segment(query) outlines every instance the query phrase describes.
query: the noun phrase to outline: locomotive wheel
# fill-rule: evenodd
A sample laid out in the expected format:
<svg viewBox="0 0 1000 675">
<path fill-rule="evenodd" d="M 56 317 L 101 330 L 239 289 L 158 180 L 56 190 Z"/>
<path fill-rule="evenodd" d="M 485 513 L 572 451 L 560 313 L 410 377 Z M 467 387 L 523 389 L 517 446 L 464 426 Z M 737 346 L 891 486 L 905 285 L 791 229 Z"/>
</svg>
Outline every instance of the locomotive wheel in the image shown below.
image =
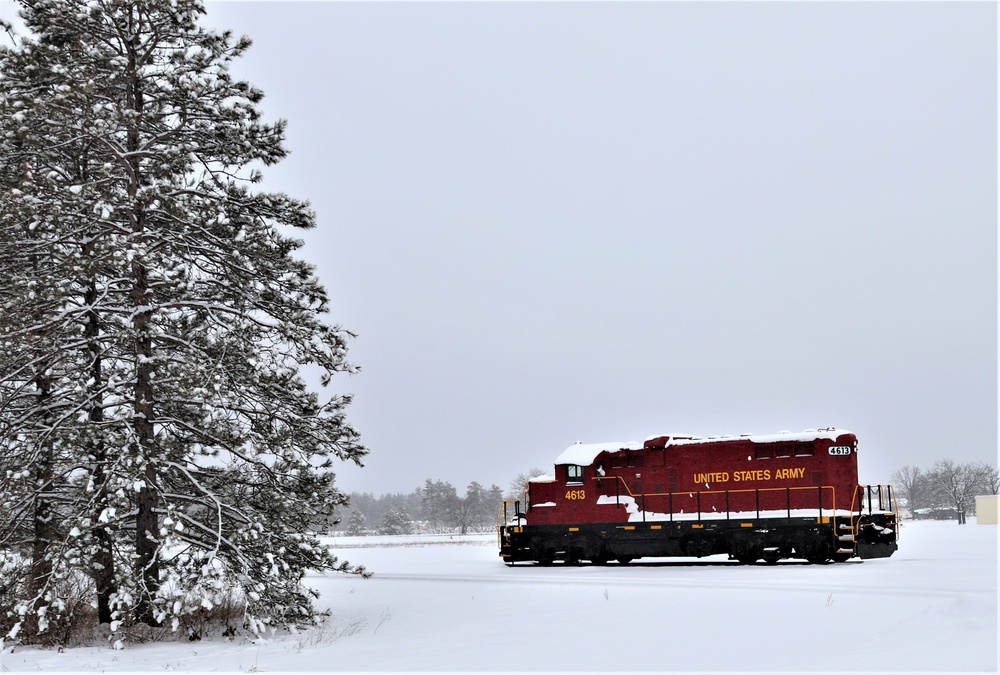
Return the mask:
<svg viewBox="0 0 1000 675">
<path fill-rule="evenodd" d="M 779 550 L 775 548 L 776 549 L 765 549 L 762 555 L 763 559 L 766 564 L 773 565 L 777 563 L 781 558 L 781 554 Z"/>
<path fill-rule="evenodd" d="M 850 553 L 836 553 L 831 557 L 835 563 L 840 563 L 848 561 L 853 555 Z"/>
<path fill-rule="evenodd" d="M 760 547 L 749 541 L 743 540 L 734 540 L 729 543 L 729 553 L 730 559 L 735 559 L 741 564 L 747 565 L 754 564 L 760 558 L 761 554 Z"/>
<path fill-rule="evenodd" d="M 634 559 L 630 556 L 617 556 L 616 559 L 619 564 L 625 565 L 631 562 Z"/>
<path fill-rule="evenodd" d="M 590 559 L 591 564 L 596 565 L 605 565 L 608 563 L 609 559 L 608 553 L 606 551 L 602 551 L 597 555 Z"/>
<path fill-rule="evenodd" d="M 805 546 L 802 552 L 803 557 L 811 564 L 824 564 L 830 559 L 832 554 L 831 547 L 825 542 L 814 542 Z"/>
</svg>

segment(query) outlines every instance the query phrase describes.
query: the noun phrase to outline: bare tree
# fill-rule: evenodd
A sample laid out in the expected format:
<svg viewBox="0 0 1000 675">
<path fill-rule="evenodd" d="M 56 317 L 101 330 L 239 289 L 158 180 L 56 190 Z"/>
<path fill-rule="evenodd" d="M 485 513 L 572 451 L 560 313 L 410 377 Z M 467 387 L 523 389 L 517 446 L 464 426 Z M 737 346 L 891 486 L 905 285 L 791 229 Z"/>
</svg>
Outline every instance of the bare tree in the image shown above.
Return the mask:
<svg viewBox="0 0 1000 675">
<path fill-rule="evenodd" d="M 476 523 L 480 516 L 484 501 L 484 489 L 480 483 L 473 481 L 468 487 L 465 497 L 456 500 L 455 516 L 458 527 L 459 526 L 461 534 L 466 534 Z"/>
<path fill-rule="evenodd" d="M 925 506 L 930 495 L 930 491 L 927 481 L 927 476 L 918 467 L 907 465 L 902 467 L 892 474 L 891 481 L 898 493 L 905 503 L 911 514 L 918 508 Z"/>
<path fill-rule="evenodd" d="M 505 496 L 509 499 L 515 499 L 519 497 L 525 486 L 531 479 L 546 474 L 544 470 L 537 468 L 531 468 L 528 472 L 519 474 L 511 481 Z"/>
<path fill-rule="evenodd" d="M 951 460 L 938 460 L 927 473 L 928 484 L 933 488 L 938 498 L 946 505 L 956 510 L 958 524 L 965 524 L 967 515 L 974 507 L 974 497 L 981 492 L 986 480 L 989 466 L 981 463 L 965 464 L 958 464 Z"/>
<path fill-rule="evenodd" d="M 982 495 L 996 495 L 1000 489 L 1000 471 L 997 466 L 980 462 L 974 464 L 981 477 L 981 484 L 979 493 Z"/>
<path fill-rule="evenodd" d="M 468 487 L 465 497 L 457 500 L 455 512 L 456 516 L 456 522 L 462 534 L 466 534 L 470 529 L 479 530 L 487 528 L 494 525 L 502 497 L 502 490 L 494 484 L 488 490 L 474 480 Z"/>
</svg>

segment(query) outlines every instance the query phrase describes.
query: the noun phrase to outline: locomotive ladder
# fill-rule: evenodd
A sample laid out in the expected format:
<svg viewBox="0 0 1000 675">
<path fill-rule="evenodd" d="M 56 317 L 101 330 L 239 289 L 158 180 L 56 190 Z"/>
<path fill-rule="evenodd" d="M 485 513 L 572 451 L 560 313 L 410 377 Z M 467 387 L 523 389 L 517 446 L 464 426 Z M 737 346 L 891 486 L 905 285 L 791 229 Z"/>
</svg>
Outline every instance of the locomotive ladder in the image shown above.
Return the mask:
<svg viewBox="0 0 1000 675">
<path fill-rule="evenodd" d="M 500 554 L 505 562 L 512 565 L 513 555 L 511 540 L 511 532 L 520 532 L 523 521 L 524 515 L 521 509 L 521 499 L 508 499 L 502 501 L 498 515 L 496 524 Z"/>
</svg>

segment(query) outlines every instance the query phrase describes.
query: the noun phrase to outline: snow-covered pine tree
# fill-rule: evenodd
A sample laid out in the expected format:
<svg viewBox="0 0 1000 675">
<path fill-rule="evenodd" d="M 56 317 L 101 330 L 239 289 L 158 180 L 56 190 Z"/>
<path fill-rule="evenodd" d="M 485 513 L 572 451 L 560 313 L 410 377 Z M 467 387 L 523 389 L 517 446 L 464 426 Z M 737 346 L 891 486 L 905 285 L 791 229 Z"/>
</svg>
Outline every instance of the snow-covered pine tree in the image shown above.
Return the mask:
<svg viewBox="0 0 1000 675">
<path fill-rule="evenodd" d="M 352 536 L 361 536 L 365 534 L 365 517 L 363 513 L 355 507 L 351 511 L 348 517 L 346 530 L 346 534 Z"/>
<path fill-rule="evenodd" d="M 415 528 L 411 516 L 404 511 L 390 508 L 384 515 L 378 529 L 378 533 L 384 535 L 395 535 L 412 534 Z"/>
<path fill-rule="evenodd" d="M 333 487 L 332 459 L 360 462 L 367 451 L 344 415 L 349 396 L 318 397 L 303 381 L 302 366 L 316 367 L 324 387 L 335 374 L 355 371 L 346 360 L 347 331 L 326 321 L 328 297 L 311 267 L 293 256 L 301 243 L 280 233 L 278 227 L 313 228 L 316 218 L 306 202 L 252 188 L 262 178 L 258 168 L 283 159 L 283 122 L 264 124 L 258 107 L 262 92 L 230 76 L 229 65 L 249 47 L 249 39 L 206 31 L 196 23 L 204 8 L 194 0 L 22 0 L 22 15 L 32 37 L 0 53 L 0 132 L 4 252 L 0 272 L 14 280 L 6 296 L 3 340 L 35 368 L 4 368 L 0 428 L 5 454 L 46 451 L 43 442 L 26 437 L 27 420 L 41 419 L 56 447 L 53 459 L 66 489 L 67 546 L 77 546 L 73 559 L 95 582 L 102 620 L 178 625 L 185 615 L 213 605 L 234 587 L 244 592 L 249 627 L 308 623 L 317 615 L 302 579 L 307 569 L 362 572 L 337 560 L 306 528 L 329 517 L 347 499 Z M 46 391 L 66 413 L 50 418 L 53 406 L 43 404 L 39 372 L 60 386 Z M 3 503 L 18 504 L 20 486 L 7 475 Z M 6 529 L 0 536 L 5 554 L 13 540 Z"/>
<path fill-rule="evenodd" d="M 87 401 L 87 386 L 81 386 L 86 338 L 79 327 L 90 320 L 86 305 L 88 267 L 85 254 L 93 220 L 84 210 L 89 206 L 77 190 L 66 190 L 67 184 L 77 186 L 90 169 L 86 141 L 70 140 L 50 147 L 39 141 L 45 138 L 49 121 L 38 112 L 36 103 L 44 100 L 58 106 L 65 93 L 56 80 L 19 52 L 3 53 L 3 72 L 23 72 L 26 76 L 16 81 L 2 79 L 0 153 L 0 233 L 0 265 L 7 283 L 0 290 L 2 313 L 0 381 L 0 540 L 10 565 L 7 571 L 17 592 L 4 594 L 6 612 L 16 618 L 15 631 L 25 627 L 27 634 L 41 633 L 64 618 L 72 589 L 78 585 L 79 542 L 74 524 L 90 520 L 92 506 L 73 485 L 81 474 L 79 451 L 86 430 L 75 424 L 77 417 L 99 404 Z M 18 559 L 31 559 L 30 565 L 18 571 Z"/>
<path fill-rule="evenodd" d="M 456 490 L 452 484 L 446 481 L 437 480 L 435 481 L 428 478 L 421 490 L 422 510 L 423 516 L 429 523 L 430 528 L 434 531 L 443 527 L 450 528 L 459 524 L 458 510 L 460 501 Z"/>
</svg>

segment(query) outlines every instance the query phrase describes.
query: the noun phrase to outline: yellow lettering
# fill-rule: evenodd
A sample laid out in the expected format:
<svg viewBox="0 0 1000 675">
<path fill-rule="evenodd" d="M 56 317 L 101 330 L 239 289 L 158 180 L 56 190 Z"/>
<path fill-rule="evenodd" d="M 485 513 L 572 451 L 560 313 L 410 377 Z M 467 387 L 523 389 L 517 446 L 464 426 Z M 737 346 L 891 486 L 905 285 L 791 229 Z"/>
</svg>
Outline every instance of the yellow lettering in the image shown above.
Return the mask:
<svg viewBox="0 0 1000 675">
<path fill-rule="evenodd" d="M 739 471 L 734 473 L 734 481 L 738 482 L 755 481 L 759 481 L 768 479 L 770 475 L 765 475 L 765 470 L 754 470 L 752 471 Z"/>
<path fill-rule="evenodd" d="M 693 480 L 695 484 L 701 484 L 722 483 L 730 481 L 730 474 L 727 472 L 711 472 L 709 473 L 697 473 L 693 474 Z"/>
<path fill-rule="evenodd" d="M 779 468 L 773 472 L 769 469 L 745 470 L 736 471 L 731 474 L 727 472 L 706 472 L 693 474 L 694 484 L 699 485 L 730 482 L 769 481 L 773 479 L 778 480 L 800 479 L 805 476 L 806 467 Z"/>
</svg>

